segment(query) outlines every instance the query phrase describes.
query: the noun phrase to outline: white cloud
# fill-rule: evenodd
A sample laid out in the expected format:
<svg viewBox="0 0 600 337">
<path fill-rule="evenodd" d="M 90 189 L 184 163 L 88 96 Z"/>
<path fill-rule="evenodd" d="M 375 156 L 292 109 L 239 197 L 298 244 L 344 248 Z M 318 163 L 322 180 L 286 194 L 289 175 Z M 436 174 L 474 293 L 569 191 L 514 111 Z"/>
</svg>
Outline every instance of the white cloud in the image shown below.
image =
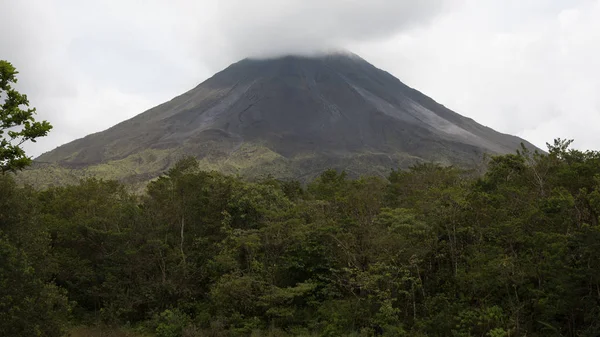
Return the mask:
<svg viewBox="0 0 600 337">
<path fill-rule="evenodd" d="M 232 53 L 241 56 L 269 56 L 285 53 L 308 53 L 331 47 L 342 47 L 349 42 L 384 38 L 404 29 L 428 23 L 433 18 L 459 1 L 443 0 L 422 0 L 418 1 L 402 0 L 391 1 L 387 0 L 373 0 L 369 1 L 357 0 L 289 0 L 285 1 L 263 0 L 248 1 L 240 0 L 222 0 L 219 4 L 216 14 L 216 26 Z"/>
</svg>

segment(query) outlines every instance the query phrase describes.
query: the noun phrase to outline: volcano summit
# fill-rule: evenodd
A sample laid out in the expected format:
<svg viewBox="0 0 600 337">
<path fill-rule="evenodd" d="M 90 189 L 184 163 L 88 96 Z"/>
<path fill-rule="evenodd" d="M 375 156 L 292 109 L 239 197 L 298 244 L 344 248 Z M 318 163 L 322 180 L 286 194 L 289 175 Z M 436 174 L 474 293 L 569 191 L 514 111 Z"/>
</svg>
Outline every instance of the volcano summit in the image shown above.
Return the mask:
<svg viewBox="0 0 600 337">
<path fill-rule="evenodd" d="M 520 147 L 522 141 L 528 148 L 533 146 L 519 138 L 494 131 L 448 109 L 418 91 L 407 86 L 388 73 L 373 66 L 358 56 L 348 53 L 336 53 L 315 57 L 291 56 L 261 60 L 245 59 L 230 66 L 186 93 L 108 129 L 68 143 L 40 156 L 33 171 L 43 167 L 46 174 L 60 174 L 65 178 L 92 175 L 129 181 L 145 181 L 159 175 L 184 156 L 193 156 L 199 159 L 201 168 L 252 177 L 268 174 L 281 178 L 309 179 L 328 168 L 344 169 L 351 174 L 387 174 L 391 168 L 405 168 L 418 162 L 429 161 L 468 167 L 481 161 L 484 153 L 501 154 L 512 152 Z M 25 174 L 35 177 L 34 171 Z"/>
</svg>

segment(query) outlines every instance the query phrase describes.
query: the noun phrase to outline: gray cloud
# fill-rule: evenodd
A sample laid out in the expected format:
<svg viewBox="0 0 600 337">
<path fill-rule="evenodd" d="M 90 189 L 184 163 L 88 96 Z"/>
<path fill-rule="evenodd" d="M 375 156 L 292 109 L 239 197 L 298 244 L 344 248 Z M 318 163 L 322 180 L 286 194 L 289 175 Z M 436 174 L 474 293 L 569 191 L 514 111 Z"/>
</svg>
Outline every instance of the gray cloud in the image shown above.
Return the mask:
<svg viewBox="0 0 600 337">
<path fill-rule="evenodd" d="M 262 0 L 251 1 L 235 0 L 220 1 L 215 13 L 215 23 L 223 42 L 231 53 L 239 57 L 248 56 L 270 56 L 287 53 L 309 53 L 331 48 L 343 48 L 350 42 L 387 38 L 404 29 L 427 24 L 437 15 L 452 7 L 456 1 L 444 0 L 422 0 L 418 1 L 404 0 L 374 0 L 370 1 L 356 0 L 292 0 L 284 1 Z"/>
<path fill-rule="evenodd" d="M 39 154 L 63 143 L 107 128 L 187 90 L 230 63 L 245 57 L 263 57 L 293 53 L 312 53 L 334 48 L 347 48 L 460 113 L 501 131 L 520 135 L 540 146 L 554 137 L 576 138 L 576 146 L 597 149 L 600 139 L 595 127 L 600 121 L 600 83 L 600 0 L 372 0 L 258 0 L 252 1 L 232 0 L 208 1 L 116 0 L 90 1 L 66 0 L 0 0 L 0 29 L 6 34 L 0 34 L 0 58 L 11 60 L 21 72 L 19 86 L 38 108 L 39 117 L 51 121 L 55 128 L 49 137 L 27 148 L 33 154 Z"/>
</svg>

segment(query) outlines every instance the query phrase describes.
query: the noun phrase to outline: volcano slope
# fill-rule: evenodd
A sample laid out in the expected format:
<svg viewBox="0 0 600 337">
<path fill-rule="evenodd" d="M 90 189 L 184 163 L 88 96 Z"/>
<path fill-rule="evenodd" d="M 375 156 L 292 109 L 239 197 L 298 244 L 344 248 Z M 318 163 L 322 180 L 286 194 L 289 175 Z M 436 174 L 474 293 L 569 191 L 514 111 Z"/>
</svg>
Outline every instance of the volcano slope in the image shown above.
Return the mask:
<svg viewBox="0 0 600 337">
<path fill-rule="evenodd" d="M 470 166 L 480 163 L 484 153 L 499 154 L 514 152 L 522 142 L 529 148 L 535 147 L 519 138 L 494 131 L 454 112 L 355 55 L 347 52 L 315 57 L 290 56 L 263 60 L 245 59 L 230 66 L 186 93 L 110 128 L 63 145 L 37 158 L 34 167 L 22 174 L 22 179 L 35 185 L 61 184 L 75 182 L 80 178 L 91 176 L 140 183 L 156 177 L 183 157 L 192 156 L 198 158 L 201 168 L 253 178 L 268 175 L 278 178 L 308 180 L 329 168 L 345 170 L 352 175 L 387 175 L 391 169 L 404 168 L 419 162 L 437 162 L 445 165 Z"/>
</svg>

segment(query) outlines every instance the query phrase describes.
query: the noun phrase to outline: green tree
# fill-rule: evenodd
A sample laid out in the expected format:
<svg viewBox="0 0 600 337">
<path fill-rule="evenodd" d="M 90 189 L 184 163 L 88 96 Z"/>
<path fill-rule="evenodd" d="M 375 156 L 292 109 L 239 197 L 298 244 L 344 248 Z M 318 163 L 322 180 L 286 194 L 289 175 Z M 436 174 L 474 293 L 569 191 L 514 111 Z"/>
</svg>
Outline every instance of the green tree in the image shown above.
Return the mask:
<svg viewBox="0 0 600 337">
<path fill-rule="evenodd" d="M 63 336 L 70 308 L 64 291 L 52 284 L 46 284 L 38 278 L 35 271 L 31 266 L 24 252 L 12 245 L 0 234 L 0 336 L 21 336 L 25 337 L 44 336 Z"/>
<path fill-rule="evenodd" d="M 39 199 L 42 204 L 42 223 L 51 234 L 52 240 L 51 244 L 54 263 L 58 269 L 54 276 L 55 283 L 69 291 L 69 298 L 77 302 L 79 309 L 92 311 L 99 309 L 104 305 L 119 300 L 121 315 L 130 314 L 134 311 L 128 306 L 131 302 L 124 292 L 130 288 L 137 292 L 140 287 L 132 287 L 126 274 L 134 272 L 129 268 L 129 250 L 134 250 L 137 246 L 136 237 L 129 233 L 138 227 L 138 210 L 135 199 L 126 192 L 124 186 L 114 181 L 106 181 L 90 179 L 81 181 L 79 185 L 64 187 L 52 188 L 40 193 Z M 115 314 L 106 310 L 102 313 L 109 316 Z"/>
<path fill-rule="evenodd" d="M 0 172 L 14 172 L 22 169 L 30 164 L 32 159 L 26 155 L 22 147 L 23 144 L 28 141 L 35 142 L 38 137 L 46 136 L 52 127 L 47 121 L 35 122 L 34 115 L 36 112 L 35 108 L 29 108 L 29 101 L 26 95 L 20 93 L 11 86 L 18 81 L 16 77 L 18 73 L 12 64 L 4 60 L 0 60 Z"/>
<path fill-rule="evenodd" d="M 52 275 L 55 271 L 50 254 L 50 236 L 40 220 L 39 204 L 37 200 L 37 192 L 28 187 L 18 187 L 11 175 L 0 175 L 0 336 L 62 336 L 64 329 L 68 322 L 70 307 L 64 289 L 58 288 L 52 281 Z"/>
</svg>

